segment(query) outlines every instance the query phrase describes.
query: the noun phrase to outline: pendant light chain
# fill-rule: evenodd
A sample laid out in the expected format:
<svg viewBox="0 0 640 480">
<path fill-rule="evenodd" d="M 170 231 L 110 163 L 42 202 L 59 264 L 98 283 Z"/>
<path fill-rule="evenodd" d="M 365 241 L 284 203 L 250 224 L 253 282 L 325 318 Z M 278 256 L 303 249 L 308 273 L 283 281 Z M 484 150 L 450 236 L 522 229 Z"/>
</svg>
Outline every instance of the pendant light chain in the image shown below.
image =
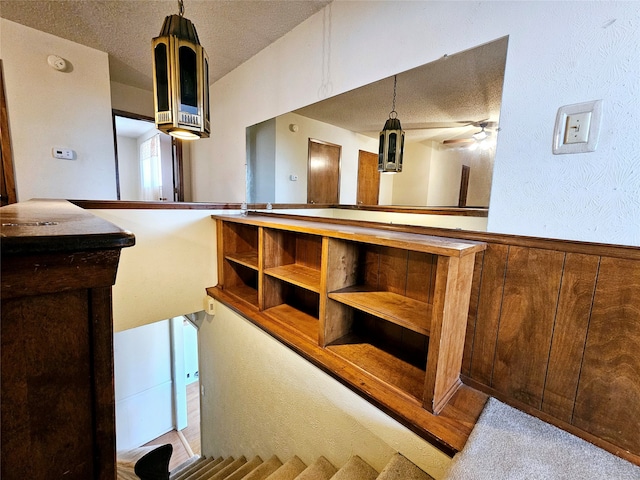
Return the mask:
<svg viewBox="0 0 640 480">
<path fill-rule="evenodd" d="M 183 0 L 178 0 L 179 8 L 179 16 L 184 16 L 184 7 Z"/>
<path fill-rule="evenodd" d="M 389 115 L 389 118 L 397 118 L 397 113 L 395 109 L 396 105 L 396 95 L 397 79 L 397 75 L 394 75 L 394 88 L 393 95 L 392 110 Z M 396 115 L 392 117 L 392 114 Z"/>
</svg>

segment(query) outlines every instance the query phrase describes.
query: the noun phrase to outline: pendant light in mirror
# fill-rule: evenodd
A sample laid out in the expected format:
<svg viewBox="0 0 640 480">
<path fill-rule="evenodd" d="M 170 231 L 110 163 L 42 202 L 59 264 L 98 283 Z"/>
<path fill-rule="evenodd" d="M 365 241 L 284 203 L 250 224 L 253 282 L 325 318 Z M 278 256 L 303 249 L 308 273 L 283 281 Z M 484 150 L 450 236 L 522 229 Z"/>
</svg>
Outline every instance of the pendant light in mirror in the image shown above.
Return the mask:
<svg viewBox="0 0 640 480">
<path fill-rule="evenodd" d="M 200 44 L 195 27 L 192 22 L 184 17 L 183 0 L 178 0 L 179 14 L 166 17 L 159 36 L 152 40 L 155 123 L 158 129 L 180 139 L 189 140 L 209 137 L 210 129 L 209 88 L 209 66 L 208 57 L 204 49 Z"/>
<path fill-rule="evenodd" d="M 380 141 L 379 145 L 378 166 L 378 170 L 383 173 L 397 173 L 402 171 L 402 167 L 404 143 L 404 137 L 405 133 L 402 129 L 400 121 L 397 117 L 397 113 L 395 110 L 396 98 L 397 76 L 394 76 L 394 86 L 392 110 L 379 136 Z"/>
</svg>

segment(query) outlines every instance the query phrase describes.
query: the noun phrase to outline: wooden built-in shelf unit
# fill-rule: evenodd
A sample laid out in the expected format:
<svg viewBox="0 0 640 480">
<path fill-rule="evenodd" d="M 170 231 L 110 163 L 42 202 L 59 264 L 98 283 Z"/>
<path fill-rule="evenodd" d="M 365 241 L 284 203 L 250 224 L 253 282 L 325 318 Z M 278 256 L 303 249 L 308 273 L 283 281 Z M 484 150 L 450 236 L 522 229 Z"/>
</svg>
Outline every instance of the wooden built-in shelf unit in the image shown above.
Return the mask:
<svg viewBox="0 0 640 480">
<path fill-rule="evenodd" d="M 331 365 L 323 367 L 340 378 L 343 367 L 377 381 L 404 401 L 410 401 L 434 416 L 439 414 L 461 386 L 460 376 L 475 255 L 486 247 L 484 243 L 364 227 L 335 225 L 327 222 L 290 218 L 285 216 L 249 214 L 237 216 L 214 216 L 217 224 L 219 284 L 207 290 L 210 295 L 228 304 L 270 333 L 285 331 L 285 342 L 299 351 L 305 343 L 316 348 L 307 351 L 306 356 L 331 358 Z M 378 399 L 393 411 L 394 401 Z"/>
</svg>

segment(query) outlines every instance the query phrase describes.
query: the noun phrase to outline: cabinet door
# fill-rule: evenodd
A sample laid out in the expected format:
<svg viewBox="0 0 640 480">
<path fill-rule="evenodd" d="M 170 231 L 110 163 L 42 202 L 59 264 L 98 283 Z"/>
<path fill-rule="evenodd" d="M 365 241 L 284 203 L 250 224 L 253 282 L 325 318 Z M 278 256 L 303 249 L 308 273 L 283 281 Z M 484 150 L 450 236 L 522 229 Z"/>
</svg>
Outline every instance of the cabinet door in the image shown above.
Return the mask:
<svg viewBox="0 0 640 480">
<path fill-rule="evenodd" d="M 67 292 L 2 300 L 2 347 L 2 405 L 1 410 L 2 478 L 6 480 L 30 478 L 65 478 L 83 480 L 94 478 L 94 419 L 92 358 L 89 303 L 89 290 L 76 290 Z"/>
</svg>

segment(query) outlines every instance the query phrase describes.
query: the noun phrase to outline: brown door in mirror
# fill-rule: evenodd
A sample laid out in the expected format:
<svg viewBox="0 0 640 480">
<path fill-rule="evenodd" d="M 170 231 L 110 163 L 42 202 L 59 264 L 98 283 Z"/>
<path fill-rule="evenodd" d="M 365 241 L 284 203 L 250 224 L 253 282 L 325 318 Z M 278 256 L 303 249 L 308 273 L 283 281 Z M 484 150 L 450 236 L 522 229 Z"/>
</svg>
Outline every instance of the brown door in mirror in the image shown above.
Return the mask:
<svg viewBox="0 0 640 480">
<path fill-rule="evenodd" d="M 309 139 L 308 146 L 308 158 L 307 203 L 318 204 L 339 204 L 339 174 L 340 168 L 341 146 L 313 139 Z"/>
<path fill-rule="evenodd" d="M 466 207 L 470 173 L 470 167 L 466 165 L 462 165 L 461 181 L 460 186 L 458 207 L 463 208 L 461 207 Z"/>
<path fill-rule="evenodd" d="M 4 206 L 13 203 L 17 202 L 16 194 L 13 161 L 9 131 L 8 116 L 5 96 L 4 83 L 2 60 L 0 58 L 0 206 Z"/>
<path fill-rule="evenodd" d="M 360 150 L 358 160 L 357 205 L 378 205 L 379 201 L 380 173 L 378 170 L 378 154 Z"/>
</svg>

